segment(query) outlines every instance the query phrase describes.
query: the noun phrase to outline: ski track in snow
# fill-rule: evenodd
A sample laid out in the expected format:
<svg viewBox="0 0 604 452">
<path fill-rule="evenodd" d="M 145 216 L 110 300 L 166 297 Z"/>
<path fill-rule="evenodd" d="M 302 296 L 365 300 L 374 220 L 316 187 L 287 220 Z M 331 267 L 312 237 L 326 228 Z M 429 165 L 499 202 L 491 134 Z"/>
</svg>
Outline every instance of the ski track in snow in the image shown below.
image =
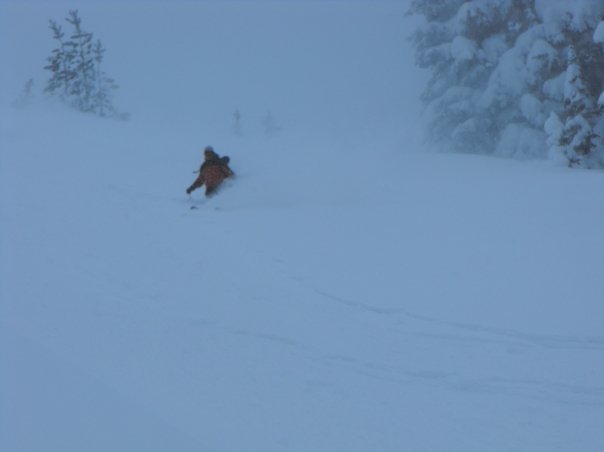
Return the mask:
<svg viewBox="0 0 604 452">
<path fill-rule="evenodd" d="M 348 369 L 358 374 L 372 379 L 389 381 L 405 385 L 412 383 L 441 387 L 453 391 L 471 392 L 487 394 L 495 394 L 541 400 L 553 403 L 604 406 L 604 386 L 593 387 L 572 385 L 546 380 L 527 380 L 498 377 L 479 379 L 464 379 L 445 370 L 406 370 L 374 362 L 360 360 L 352 355 L 319 356 L 319 352 L 296 342 L 292 338 L 229 328 L 221 328 L 226 332 L 290 347 L 316 361 Z M 592 351 L 599 352 L 594 359 L 604 354 L 604 337 L 570 337 L 533 334 L 502 330 L 479 325 L 459 323 L 435 319 L 407 312 L 401 309 L 376 307 L 314 289 L 315 292 L 325 298 L 350 308 L 357 309 L 369 314 L 388 318 L 390 326 L 405 324 L 398 327 L 400 335 L 418 339 L 423 338 L 436 341 L 438 345 L 459 342 L 473 343 L 487 349 L 494 347 L 514 354 L 523 348 L 543 347 L 548 349 Z M 451 333 L 444 332 L 442 326 L 451 329 Z M 409 325 L 408 319 L 412 321 L 414 325 Z M 435 329 L 433 333 L 426 330 Z"/>
<path fill-rule="evenodd" d="M 359 309 L 372 314 L 396 317 L 404 317 L 428 325 L 442 326 L 471 333 L 484 334 L 484 336 L 477 338 L 473 336 L 442 336 L 443 339 L 470 340 L 476 340 L 480 342 L 492 342 L 507 345 L 534 345 L 556 349 L 571 349 L 604 351 L 604 336 L 599 337 L 595 336 L 560 336 L 533 334 L 495 328 L 481 325 L 442 320 L 412 313 L 403 309 L 393 308 L 382 308 L 347 299 L 315 289 L 316 293 L 336 302 L 352 308 Z"/>
</svg>

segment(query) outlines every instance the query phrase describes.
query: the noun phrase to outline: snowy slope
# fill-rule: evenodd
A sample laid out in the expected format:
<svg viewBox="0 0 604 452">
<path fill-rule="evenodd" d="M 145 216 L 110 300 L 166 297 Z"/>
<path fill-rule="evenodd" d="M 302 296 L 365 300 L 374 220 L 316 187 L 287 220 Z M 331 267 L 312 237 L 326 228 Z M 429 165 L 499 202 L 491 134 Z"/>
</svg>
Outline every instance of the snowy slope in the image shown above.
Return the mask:
<svg viewBox="0 0 604 452">
<path fill-rule="evenodd" d="M 416 149 L 413 122 L 394 130 L 391 123 L 412 117 L 407 111 L 369 123 L 343 117 L 332 127 L 322 130 L 320 120 L 289 124 L 279 136 L 265 137 L 258 133 L 238 138 L 210 121 L 180 121 L 188 112 L 157 112 L 138 103 L 131 122 L 104 121 L 40 102 L 25 110 L 2 106 L 0 128 L 0 451 L 417 451 L 604 450 L 604 300 L 601 275 L 604 264 L 604 212 L 596 194 L 604 190 L 604 178 L 600 172 L 572 171 L 540 162 L 518 162 L 469 156 L 429 154 Z M 205 201 L 201 192 L 185 195 L 206 143 L 229 155 L 237 175 L 216 197 Z"/>
<path fill-rule="evenodd" d="M 2 450 L 570 450 L 599 450 L 602 446 L 604 347 L 601 280 L 603 236 L 598 229 L 584 226 L 602 224 L 604 215 L 585 194 L 603 190 L 601 174 L 471 157 L 388 153 L 369 164 L 364 150 L 299 152 L 286 139 L 228 150 L 239 177 L 209 202 L 196 192 L 190 201 L 184 193 L 202 150 L 173 154 L 129 124 L 104 122 L 70 113 L 51 117 L 43 110 L 33 123 L 30 113 L 11 112 L 12 126 L 2 130 L 2 314 Z M 39 145 L 39 135 L 54 143 L 51 153 Z M 81 133 L 76 141 L 67 132 L 76 124 Z"/>
</svg>

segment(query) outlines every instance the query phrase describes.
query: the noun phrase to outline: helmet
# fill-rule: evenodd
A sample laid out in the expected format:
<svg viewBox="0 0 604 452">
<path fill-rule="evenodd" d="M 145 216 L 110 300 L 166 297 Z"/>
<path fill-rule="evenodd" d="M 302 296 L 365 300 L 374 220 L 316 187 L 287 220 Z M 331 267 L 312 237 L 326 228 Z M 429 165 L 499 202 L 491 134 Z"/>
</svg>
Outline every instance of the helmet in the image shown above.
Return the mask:
<svg viewBox="0 0 604 452">
<path fill-rule="evenodd" d="M 206 160 L 218 159 L 219 157 L 217 153 L 215 152 L 214 151 L 212 146 L 207 146 L 204 151 L 204 156 Z"/>
</svg>

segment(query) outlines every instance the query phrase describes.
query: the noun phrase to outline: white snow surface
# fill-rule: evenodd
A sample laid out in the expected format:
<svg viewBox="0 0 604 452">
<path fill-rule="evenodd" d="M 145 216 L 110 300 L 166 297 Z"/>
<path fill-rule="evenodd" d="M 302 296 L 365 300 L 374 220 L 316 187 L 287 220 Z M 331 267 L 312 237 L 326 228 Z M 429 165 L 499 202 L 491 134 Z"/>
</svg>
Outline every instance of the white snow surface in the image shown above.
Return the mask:
<svg viewBox="0 0 604 452">
<path fill-rule="evenodd" d="M 26 8 L 15 3 L 0 3 L 2 53 L 11 69 L 3 73 L 0 115 L 0 451 L 419 451 L 604 450 L 604 294 L 603 173 L 572 169 L 540 161 L 522 162 L 476 156 L 426 153 L 418 144 L 419 114 L 415 100 L 423 78 L 412 67 L 399 3 L 254 3 L 211 3 L 81 4 L 81 17 L 107 46 L 108 71 L 122 86 L 117 105 L 133 114 L 130 122 L 103 120 L 37 99 L 27 109 L 9 107 L 30 67 L 33 71 L 52 47 L 44 20 L 63 17 L 69 6 Z M 206 144 L 229 156 L 236 175 L 214 198 L 204 199 L 202 191 L 185 194 Z M 238 107 L 261 118 L 269 106 L 284 129 L 272 138 L 255 132 L 253 118 L 244 123 L 244 137 L 233 137 L 229 115 Z M 231 25 L 214 40 L 199 39 L 201 57 L 193 47 L 166 52 L 188 37 L 219 32 L 221 23 Z M 255 66 L 238 85 L 235 68 L 256 58 L 272 66 L 264 72 Z M 248 28 L 253 18 L 261 36 L 230 37 L 237 24 Z M 42 27 L 40 39 L 16 40 L 29 23 Z M 159 30 L 166 46 L 162 62 L 148 49 L 160 44 Z M 219 73 L 201 77 L 208 66 L 229 74 L 221 86 Z M 312 41 L 296 41 L 299 31 L 312 30 Z M 181 28 L 160 29 L 164 20 Z M 7 41 L 22 46 L 14 53 Z"/>
<path fill-rule="evenodd" d="M 469 39 L 462 36 L 456 36 L 453 40 L 451 44 L 451 53 L 454 60 L 458 62 L 461 62 L 474 59 L 477 51 L 478 47 L 475 41 Z"/>
<path fill-rule="evenodd" d="M 594 42 L 604 45 L 604 20 L 602 20 L 595 29 L 593 37 Z"/>
<path fill-rule="evenodd" d="M 560 25 L 565 22 L 569 22 L 568 24 L 572 30 L 581 31 L 585 30 L 589 25 L 594 26 L 599 22 L 604 12 L 604 5 L 601 0 L 575 0 L 571 1 L 563 0 L 535 0 L 535 8 L 538 14 L 544 22 L 548 24 L 548 29 L 556 35 L 554 31 Z"/>
</svg>

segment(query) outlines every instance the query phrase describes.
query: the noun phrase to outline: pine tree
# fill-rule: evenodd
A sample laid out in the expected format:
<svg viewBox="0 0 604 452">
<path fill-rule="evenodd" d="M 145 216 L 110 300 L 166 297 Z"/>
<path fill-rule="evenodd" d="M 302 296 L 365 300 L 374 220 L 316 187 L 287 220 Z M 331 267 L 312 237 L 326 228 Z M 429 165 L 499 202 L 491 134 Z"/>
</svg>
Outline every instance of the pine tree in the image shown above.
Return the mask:
<svg viewBox="0 0 604 452">
<path fill-rule="evenodd" d="M 235 120 L 234 127 L 234 131 L 235 135 L 239 137 L 243 135 L 241 121 L 241 114 L 239 110 L 240 109 L 236 109 L 233 115 Z"/>
<path fill-rule="evenodd" d="M 277 126 L 275 122 L 271 111 L 267 111 L 266 115 L 262 118 L 262 125 L 266 136 L 273 136 L 281 131 L 281 127 Z"/>
<path fill-rule="evenodd" d="M 461 0 L 414 0 L 408 13 L 423 15 L 427 22 L 412 35 L 411 39 L 416 51 L 416 61 L 419 66 L 429 70 L 431 75 L 422 97 L 427 107 L 428 130 L 431 141 L 441 147 L 464 152 L 492 152 L 500 129 L 498 110 L 503 105 L 491 105 L 482 99 L 484 93 L 501 56 L 512 46 L 518 36 L 535 21 L 532 0 L 512 0 L 508 1 L 486 0 L 465 1 Z M 500 98 L 496 100 L 505 106 L 506 99 Z"/>
<path fill-rule="evenodd" d="M 103 117 L 116 115 L 116 111 L 111 102 L 111 92 L 118 88 L 118 87 L 114 80 L 106 75 L 102 68 L 101 64 L 103 60 L 103 55 L 105 51 L 100 40 L 97 40 L 93 49 L 93 53 L 95 65 L 95 78 L 96 84 L 92 98 L 92 109 L 98 114 Z"/>
<path fill-rule="evenodd" d="M 96 82 L 95 78 L 94 59 L 92 51 L 92 33 L 86 32 L 81 28 L 81 19 L 78 14 L 78 10 L 71 10 L 66 20 L 74 27 L 74 32 L 71 36 L 71 50 L 69 54 L 76 75 L 73 80 L 70 87 L 69 94 L 73 97 L 76 107 L 83 112 L 88 112 L 93 110 L 92 105 L 92 95 Z"/>
<path fill-rule="evenodd" d="M 604 135 L 604 22 L 598 19 L 604 12 L 604 2 L 581 0 L 553 5 L 533 0 L 488 0 L 448 1 L 414 0 L 409 13 L 423 15 L 426 21 L 411 37 L 418 65 L 430 71 L 430 78 L 422 95 L 426 105 L 427 129 L 433 142 L 443 148 L 455 151 L 493 153 L 504 156 L 524 157 L 540 157 L 560 147 L 560 139 L 579 153 L 572 157 L 573 162 L 580 160 L 582 166 L 604 166 L 604 153 L 599 136 Z M 566 80 L 577 67 L 581 72 L 583 100 L 591 105 L 580 117 L 569 110 L 577 107 L 565 93 Z M 571 44 L 576 50 L 576 65 L 569 69 L 567 57 Z"/>
<path fill-rule="evenodd" d="M 568 49 L 568 64 L 565 74 L 564 97 L 564 107 L 569 116 L 576 116 L 587 112 L 593 108 L 593 103 L 590 97 L 574 46 L 570 45 Z"/>
<path fill-rule="evenodd" d="M 48 81 L 44 91 L 53 94 L 57 94 L 62 99 L 66 99 L 69 95 L 71 83 L 75 76 L 75 71 L 73 70 L 72 63 L 73 52 L 72 51 L 73 43 L 64 41 L 64 36 L 61 26 L 51 19 L 49 27 L 52 30 L 54 39 L 58 42 L 59 47 L 53 50 L 51 56 L 47 59 L 49 64 L 44 68 L 52 72 L 52 76 Z"/>
<path fill-rule="evenodd" d="M 93 45 L 93 34 L 84 30 L 82 26 L 82 21 L 77 10 L 70 10 L 66 20 L 74 29 L 69 39 L 65 39 L 65 34 L 57 23 L 51 20 L 50 27 L 53 32 L 53 37 L 59 44 L 48 59 L 49 64 L 45 68 L 53 73 L 46 86 L 45 92 L 57 96 L 68 104 L 80 111 L 94 113 L 104 117 L 116 117 L 127 120 L 127 115 L 119 114 L 111 102 L 112 94 L 118 87 L 113 79 L 107 76 L 102 67 L 105 51 L 99 39 Z"/>
<path fill-rule="evenodd" d="M 558 144 L 561 151 L 568 161 L 570 167 L 581 165 L 589 167 L 595 150 L 598 146 L 598 135 L 594 132 L 591 122 L 598 114 L 599 107 L 593 102 L 580 66 L 580 63 L 573 45 L 568 48 L 568 64 L 565 74 L 564 97 L 564 125 Z"/>
</svg>

